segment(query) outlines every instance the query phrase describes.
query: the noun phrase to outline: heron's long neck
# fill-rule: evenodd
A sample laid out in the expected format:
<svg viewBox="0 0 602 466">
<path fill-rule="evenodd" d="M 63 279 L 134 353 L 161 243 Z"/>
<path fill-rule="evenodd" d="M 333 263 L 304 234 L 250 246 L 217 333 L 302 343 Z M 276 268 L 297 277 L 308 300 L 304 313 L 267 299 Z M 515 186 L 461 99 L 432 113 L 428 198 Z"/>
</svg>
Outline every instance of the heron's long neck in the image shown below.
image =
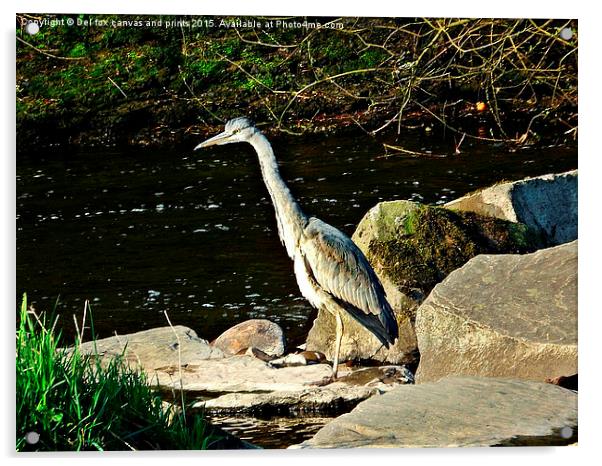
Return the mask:
<svg viewBox="0 0 602 466">
<path fill-rule="evenodd" d="M 259 159 L 262 175 L 272 200 L 275 209 L 279 235 L 286 248 L 289 257 L 294 258 L 295 249 L 307 220 L 307 218 L 293 197 L 289 189 L 281 177 L 278 168 L 277 162 L 274 153 L 270 144 L 266 137 L 258 131 L 249 141 L 256 151 Z"/>
</svg>

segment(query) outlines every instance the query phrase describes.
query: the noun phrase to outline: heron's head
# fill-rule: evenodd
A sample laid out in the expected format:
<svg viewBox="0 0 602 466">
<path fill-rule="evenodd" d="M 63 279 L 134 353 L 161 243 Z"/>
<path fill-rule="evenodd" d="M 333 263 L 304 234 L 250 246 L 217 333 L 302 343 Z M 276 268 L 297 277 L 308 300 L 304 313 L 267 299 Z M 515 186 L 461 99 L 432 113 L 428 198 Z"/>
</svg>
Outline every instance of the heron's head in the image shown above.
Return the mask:
<svg viewBox="0 0 602 466">
<path fill-rule="evenodd" d="M 197 145 L 194 150 L 207 147 L 214 145 L 220 145 L 247 141 L 254 135 L 257 130 L 251 121 L 244 117 L 240 117 L 231 120 L 226 123 L 224 131 Z"/>
</svg>

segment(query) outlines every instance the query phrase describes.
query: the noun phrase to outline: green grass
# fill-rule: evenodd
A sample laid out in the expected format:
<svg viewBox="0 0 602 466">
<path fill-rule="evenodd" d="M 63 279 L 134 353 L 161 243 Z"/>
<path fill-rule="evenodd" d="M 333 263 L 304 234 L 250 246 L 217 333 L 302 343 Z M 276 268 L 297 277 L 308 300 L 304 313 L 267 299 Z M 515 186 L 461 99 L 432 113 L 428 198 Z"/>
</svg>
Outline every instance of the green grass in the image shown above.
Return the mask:
<svg viewBox="0 0 602 466">
<path fill-rule="evenodd" d="M 217 438 L 210 434 L 210 427 L 201 416 L 186 416 L 185 409 L 166 409 L 160 396 L 149 384 L 145 374 L 129 368 L 120 357 L 101 364 L 98 358 L 80 353 L 78 340 L 70 352 L 59 348 L 60 333 L 54 330 L 55 322 L 43 314 L 39 316 L 27 308 L 27 300 L 24 294 L 20 312 L 20 320 L 16 336 L 16 451 L 27 451 L 188 449 L 207 449 Z M 27 433 L 39 433 L 39 440 L 33 444 L 26 442 Z"/>
</svg>

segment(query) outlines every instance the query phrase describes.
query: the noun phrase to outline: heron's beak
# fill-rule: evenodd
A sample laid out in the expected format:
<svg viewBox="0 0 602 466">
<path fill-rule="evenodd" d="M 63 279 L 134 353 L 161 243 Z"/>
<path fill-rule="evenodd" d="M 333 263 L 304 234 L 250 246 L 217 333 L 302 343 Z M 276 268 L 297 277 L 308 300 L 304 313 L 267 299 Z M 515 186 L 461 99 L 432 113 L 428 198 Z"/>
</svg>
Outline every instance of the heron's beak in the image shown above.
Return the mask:
<svg viewBox="0 0 602 466">
<path fill-rule="evenodd" d="M 207 147 L 214 145 L 219 145 L 228 142 L 228 138 L 232 135 L 231 134 L 226 132 L 223 132 L 197 145 L 194 149 L 195 150 Z"/>
</svg>

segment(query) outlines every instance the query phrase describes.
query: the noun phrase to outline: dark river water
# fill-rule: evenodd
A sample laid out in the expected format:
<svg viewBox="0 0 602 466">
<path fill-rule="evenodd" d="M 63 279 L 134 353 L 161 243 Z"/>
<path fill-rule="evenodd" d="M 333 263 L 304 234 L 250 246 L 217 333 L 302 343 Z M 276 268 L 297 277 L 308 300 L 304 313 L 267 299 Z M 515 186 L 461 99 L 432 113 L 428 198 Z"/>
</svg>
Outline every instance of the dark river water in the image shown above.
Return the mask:
<svg viewBox="0 0 602 466">
<path fill-rule="evenodd" d="M 101 337 L 138 331 L 167 324 L 163 311 L 167 311 L 173 324 L 183 324 L 196 330 L 199 336 L 211 340 L 234 324 L 249 318 L 268 318 L 281 324 L 290 342 L 301 342 L 315 313 L 300 295 L 293 274 L 293 268 L 277 236 L 275 217 L 251 146 L 229 145 L 199 152 L 144 151 L 19 154 L 17 162 L 17 302 L 24 291 L 38 310 L 50 310 L 58 297 L 62 328 L 68 336 L 74 330 L 72 314 L 81 316 L 85 300 L 90 300 L 97 335 Z M 317 216 L 350 235 L 367 210 L 380 201 L 401 199 L 440 204 L 495 182 L 577 168 L 577 148 L 554 147 L 510 153 L 501 148 L 463 143 L 463 154 L 437 157 L 386 156 L 382 146 L 366 136 L 278 140 L 274 145 L 282 173 L 306 213 Z M 454 145 L 414 136 L 400 143 L 407 148 L 451 155 Z"/>
</svg>

